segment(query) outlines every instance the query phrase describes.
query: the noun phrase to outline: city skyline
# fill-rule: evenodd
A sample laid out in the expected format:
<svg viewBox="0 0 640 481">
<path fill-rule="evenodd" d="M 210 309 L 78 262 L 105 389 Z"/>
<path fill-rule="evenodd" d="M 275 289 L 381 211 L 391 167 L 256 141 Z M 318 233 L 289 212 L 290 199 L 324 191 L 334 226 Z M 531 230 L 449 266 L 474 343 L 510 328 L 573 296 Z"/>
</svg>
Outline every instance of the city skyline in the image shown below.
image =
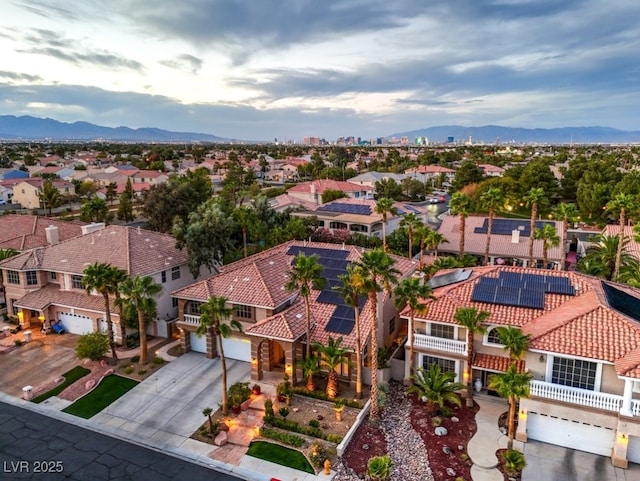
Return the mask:
<svg viewBox="0 0 640 481">
<path fill-rule="evenodd" d="M 635 56 L 640 42 L 640 31 L 635 23 L 640 6 L 624 1 L 521 1 L 515 0 L 435 2 L 425 5 L 417 1 L 336 1 L 318 2 L 275 0 L 256 2 L 186 0 L 175 5 L 139 0 L 109 3 L 37 0 L 29 2 L 16 1 L 3 6 L 0 40 L 4 61 L 0 71 L 0 113 L 54 118 L 66 122 L 82 120 L 106 126 L 155 127 L 175 131 L 203 132 L 223 137 L 267 140 L 316 136 L 330 138 L 351 135 L 367 138 L 439 125 L 500 125 L 531 128 L 602 125 L 631 131 L 638 130 L 636 107 L 640 100 Z"/>
</svg>

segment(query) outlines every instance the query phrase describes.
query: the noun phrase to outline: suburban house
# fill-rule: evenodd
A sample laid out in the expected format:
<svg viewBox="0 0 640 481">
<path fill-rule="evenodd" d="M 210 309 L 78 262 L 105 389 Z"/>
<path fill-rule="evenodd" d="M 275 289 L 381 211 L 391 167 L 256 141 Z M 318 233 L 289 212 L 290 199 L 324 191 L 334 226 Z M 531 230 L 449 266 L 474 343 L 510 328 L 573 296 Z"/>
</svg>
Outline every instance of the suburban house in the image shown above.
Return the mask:
<svg viewBox="0 0 640 481">
<path fill-rule="evenodd" d="M 488 391 L 490 374 L 506 371 L 511 361 L 499 338 L 497 328 L 501 326 L 517 327 L 530 337 L 529 348 L 516 367 L 531 373 L 530 397 L 520 399 L 516 439 L 523 441 L 531 439 L 611 457 L 615 466 L 626 467 L 627 462 L 640 463 L 640 290 L 577 273 L 505 266 L 485 266 L 442 272 L 429 281 L 433 288 L 434 299 L 425 300 L 428 312 L 416 315 L 412 326 L 414 357 L 409 357 L 411 338 L 405 346 L 407 378 L 411 365 L 427 368 L 433 363 L 454 372 L 461 383 L 471 376 L 477 391 Z M 453 319 L 458 308 L 474 307 L 490 314 L 484 323 L 486 333 L 474 335 L 474 354 L 471 366 L 467 365 L 468 348 L 466 329 Z M 401 314 L 407 320 L 410 313 L 406 307 Z"/>
<path fill-rule="evenodd" d="M 300 183 L 287 190 L 288 195 L 298 198 L 303 201 L 318 204 L 322 204 L 322 195 L 325 191 L 330 190 L 340 191 L 344 193 L 347 198 L 360 199 L 373 199 L 373 188 L 366 186 L 360 186 L 351 182 L 345 181 L 339 181 L 327 179 L 320 179 L 307 182 Z"/>
<path fill-rule="evenodd" d="M 346 245 L 290 241 L 236 262 L 221 267 L 218 274 L 173 292 L 172 296 L 177 299 L 179 315 L 177 323 L 184 350 L 202 352 L 211 358 L 217 355 L 215 337 L 211 334 L 199 337 L 195 332 L 199 322 L 201 305 L 213 296 L 225 297 L 235 319 L 243 325 L 243 332 L 221 339 L 226 357 L 251 362 L 251 378 L 261 380 L 266 372 L 287 372 L 294 382 L 303 378 L 296 361 L 301 358 L 306 340 L 306 318 L 303 298 L 296 292 L 290 292 L 284 287 L 296 255 L 301 252 L 308 256 L 318 255 L 327 283 L 323 290 L 312 290 L 310 297 L 312 322 L 311 341 L 326 344 L 330 336 L 335 339 L 343 337 L 342 346 L 351 349 L 355 348 L 354 308 L 346 306 L 341 295 L 331 289 L 339 284 L 338 275 L 345 274 L 347 265 L 360 259 L 363 253 L 362 248 Z M 379 346 L 391 346 L 406 334 L 406 324 L 399 321 L 392 299 L 386 294 L 380 294 L 381 301 L 378 306 L 379 330 Z M 367 348 L 372 325 L 373 315 L 371 302 L 362 297 L 360 308 L 361 335 L 364 359 L 371 354 Z M 416 267 L 416 263 L 403 257 L 392 256 L 402 278 L 411 275 Z M 345 362 L 339 369 L 338 374 L 344 380 L 355 382 L 355 371 Z"/>
<path fill-rule="evenodd" d="M 505 169 L 501 167 L 491 164 L 478 164 L 478 166 L 483 172 L 485 176 L 490 177 L 501 177 L 504 175 Z"/>
<path fill-rule="evenodd" d="M 530 219 L 510 219 L 497 217 L 493 219 L 491 239 L 489 250 L 489 264 L 527 266 L 529 261 Z M 483 216 L 467 216 L 465 224 L 465 235 L 464 253 L 483 258 L 485 253 L 488 225 L 488 218 Z M 438 230 L 449 242 L 439 244 L 438 251 L 443 253 L 458 254 L 460 239 L 460 221 L 458 216 L 446 215 L 443 220 Z M 547 254 L 548 267 L 555 269 L 564 269 L 565 255 L 565 243 L 563 239 L 563 227 L 561 221 L 546 220 L 535 222 L 536 228 L 541 229 L 546 224 L 552 225 L 556 230 L 557 235 L 561 238 L 558 246 L 549 248 Z M 543 259 L 543 240 L 534 240 L 533 251 L 535 263 L 541 266 Z"/>
<path fill-rule="evenodd" d="M 426 179 L 435 179 L 440 176 L 444 176 L 447 182 L 453 182 L 455 175 L 456 171 L 452 169 L 434 164 L 429 165 L 420 165 L 417 167 L 405 170 L 405 174 L 414 174 L 419 173 L 424 175 Z"/>
<path fill-rule="evenodd" d="M 152 277 L 164 290 L 157 298 L 157 317 L 149 328 L 149 334 L 162 337 L 170 337 L 177 312 L 177 306 L 169 294 L 173 290 L 192 283 L 194 279 L 187 266 L 187 254 L 175 248 L 175 239 L 167 235 L 146 230 L 114 225 L 92 224 L 81 227 L 83 236 L 61 241 L 61 228 L 53 224 L 45 229 L 49 244 L 15 256 L 0 263 L 4 281 L 9 314 L 17 316 L 25 326 L 49 327 L 59 321 L 69 333 L 81 334 L 104 328 L 104 301 L 102 296 L 96 293 L 87 295 L 83 286 L 82 278 L 84 269 L 95 262 L 106 263 L 124 270 L 130 276 L 142 275 Z M 119 327 L 120 321 L 118 310 L 113 308 L 112 315 L 114 321 Z M 120 329 L 116 327 L 117 341 L 121 342 Z"/>
<path fill-rule="evenodd" d="M 0 168 L 0 180 L 24 179 L 29 177 L 29 173 L 18 169 L 8 168 Z"/>
<path fill-rule="evenodd" d="M 14 185 L 13 192 L 12 203 L 19 203 L 22 207 L 30 209 L 37 209 L 45 207 L 40 197 L 42 190 L 44 179 L 40 178 L 29 178 L 21 181 Z M 64 196 L 75 195 L 75 188 L 73 184 L 64 180 L 59 179 L 57 180 L 52 180 L 52 185 Z"/>
</svg>

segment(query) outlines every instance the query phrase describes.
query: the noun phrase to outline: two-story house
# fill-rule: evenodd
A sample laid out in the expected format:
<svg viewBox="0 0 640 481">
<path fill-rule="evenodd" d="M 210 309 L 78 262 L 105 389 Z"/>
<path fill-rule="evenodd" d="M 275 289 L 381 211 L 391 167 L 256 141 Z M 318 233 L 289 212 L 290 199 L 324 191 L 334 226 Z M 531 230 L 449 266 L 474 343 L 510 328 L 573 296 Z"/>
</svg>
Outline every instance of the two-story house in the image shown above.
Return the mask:
<svg viewBox="0 0 640 481">
<path fill-rule="evenodd" d="M 44 179 L 40 178 L 29 178 L 21 181 L 14 185 L 12 202 L 20 204 L 22 207 L 30 209 L 38 209 L 44 207 L 41 195 Z M 75 188 L 72 183 L 61 179 L 52 180 L 52 185 L 64 196 L 70 196 L 75 195 Z"/>
<path fill-rule="evenodd" d="M 187 254 L 175 248 L 175 239 L 167 235 L 146 230 L 114 225 L 93 224 L 82 227 L 84 235 L 59 242 L 60 228 L 54 225 L 46 229 L 51 245 L 36 248 L 0 263 L 5 285 L 8 313 L 20 318 L 25 327 L 31 324 L 46 327 L 59 321 L 69 333 L 82 334 L 104 328 L 104 299 L 97 293 L 87 294 L 83 285 L 83 270 L 94 262 L 106 263 L 123 270 L 130 276 L 149 276 L 164 289 L 155 299 L 157 304 L 157 316 L 148 329 L 150 334 L 162 337 L 171 336 L 172 324 L 177 314 L 177 304 L 169 294 L 173 290 L 192 283 L 194 279 L 187 266 Z M 118 310 L 114 308 L 111 313 L 116 324 L 117 342 L 121 342 L 120 333 L 122 332 Z"/>
<path fill-rule="evenodd" d="M 435 298 L 426 300 L 427 314 L 416 316 L 410 329 L 415 333 L 404 348 L 408 354 L 413 341 L 413 359 L 406 355 L 406 376 L 411 365 L 427 368 L 434 363 L 455 374 L 462 383 L 471 376 L 478 391 L 488 389 L 491 374 L 507 371 L 510 359 L 499 339 L 497 328 L 501 326 L 516 326 L 530 337 L 528 349 L 517 367 L 531 373 L 530 397 L 519 400 L 517 439 L 524 441 L 531 439 L 611 457 L 615 466 L 626 467 L 628 462 L 640 463 L 640 290 L 576 273 L 512 267 L 488 266 L 442 273 L 430 280 Z M 486 332 L 474 336 L 474 355 L 471 365 L 467 365 L 468 349 L 466 329 L 454 321 L 455 312 L 462 307 L 475 307 L 490 314 L 484 324 Z M 408 319 L 408 310 L 404 309 L 401 315 Z"/>
<path fill-rule="evenodd" d="M 311 341 L 326 344 L 330 336 L 335 339 L 343 337 L 342 346 L 350 349 L 355 358 L 355 312 L 332 287 L 340 284 L 338 276 L 345 273 L 348 265 L 361 259 L 364 250 L 357 247 L 332 244 L 292 241 L 222 267 L 218 274 L 171 293 L 177 300 L 179 311 L 178 327 L 184 349 L 206 353 L 207 357 L 217 356 L 216 339 L 210 334 L 199 337 L 195 332 L 200 320 L 200 307 L 212 296 L 225 297 L 235 319 L 243 325 L 243 333 L 234 332 L 232 336 L 221 339 L 226 357 L 251 362 L 251 375 L 254 380 L 262 379 L 265 372 L 284 371 L 291 375 L 294 382 L 302 377 L 296 362 L 301 357 L 306 343 L 306 318 L 303 298 L 296 292 L 289 292 L 285 287 L 289 272 L 297 254 L 318 255 L 327 282 L 323 290 L 312 290 L 310 297 L 312 324 Z M 379 330 L 379 346 L 391 346 L 406 330 L 406 323 L 401 323 L 391 298 L 386 293 L 380 295 L 378 306 Z M 371 302 L 362 297 L 359 314 L 364 360 L 371 354 L 368 348 L 374 313 Z M 415 263 L 403 257 L 392 256 L 402 277 L 410 276 L 416 267 Z M 355 373 L 348 363 L 344 363 L 337 372 L 342 379 L 355 382 Z"/>
</svg>

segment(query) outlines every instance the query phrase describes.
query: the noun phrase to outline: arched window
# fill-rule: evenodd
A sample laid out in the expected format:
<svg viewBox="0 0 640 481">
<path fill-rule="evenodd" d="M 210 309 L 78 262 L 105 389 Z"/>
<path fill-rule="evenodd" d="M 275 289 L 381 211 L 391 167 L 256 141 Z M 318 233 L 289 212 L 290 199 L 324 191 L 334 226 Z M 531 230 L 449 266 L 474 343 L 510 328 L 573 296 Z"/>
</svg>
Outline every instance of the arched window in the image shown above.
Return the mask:
<svg viewBox="0 0 640 481">
<path fill-rule="evenodd" d="M 495 327 L 488 329 L 485 335 L 485 344 L 497 345 L 502 347 L 503 345 L 500 340 L 498 335 L 499 331 L 498 332 L 499 327 Z"/>
</svg>

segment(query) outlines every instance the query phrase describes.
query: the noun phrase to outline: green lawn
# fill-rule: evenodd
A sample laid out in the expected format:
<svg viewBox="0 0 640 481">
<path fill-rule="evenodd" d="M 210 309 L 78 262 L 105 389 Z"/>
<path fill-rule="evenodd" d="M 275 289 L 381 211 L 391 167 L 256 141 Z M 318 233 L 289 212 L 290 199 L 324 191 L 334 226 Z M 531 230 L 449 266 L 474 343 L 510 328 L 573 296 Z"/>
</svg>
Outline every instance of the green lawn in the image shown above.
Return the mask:
<svg viewBox="0 0 640 481">
<path fill-rule="evenodd" d="M 81 366 L 76 366 L 62 375 L 64 377 L 64 381 L 59 385 L 52 389 L 32 399 L 32 402 L 36 403 L 40 403 L 53 396 L 57 396 L 59 394 L 65 389 L 76 381 L 90 373 L 91 371 Z"/>
<path fill-rule="evenodd" d="M 247 454 L 254 457 L 292 468 L 312 474 L 316 473 L 303 454 L 298 451 L 275 444 L 261 441 L 255 441 L 250 444 Z"/>
<path fill-rule="evenodd" d="M 64 412 L 78 416 L 86 419 L 90 418 L 105 408 L 138 384 L 138 381 L 133 380 L 115 375 L 109 375 L 102 380 L 99 385 L 90 392 L 63 410 Z"/>
</svg>

